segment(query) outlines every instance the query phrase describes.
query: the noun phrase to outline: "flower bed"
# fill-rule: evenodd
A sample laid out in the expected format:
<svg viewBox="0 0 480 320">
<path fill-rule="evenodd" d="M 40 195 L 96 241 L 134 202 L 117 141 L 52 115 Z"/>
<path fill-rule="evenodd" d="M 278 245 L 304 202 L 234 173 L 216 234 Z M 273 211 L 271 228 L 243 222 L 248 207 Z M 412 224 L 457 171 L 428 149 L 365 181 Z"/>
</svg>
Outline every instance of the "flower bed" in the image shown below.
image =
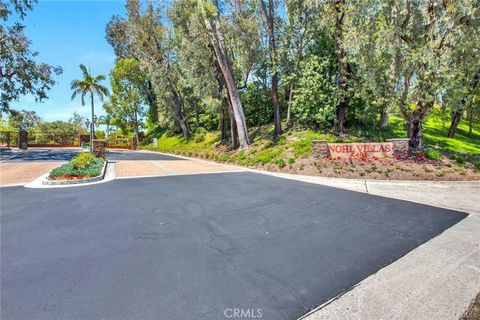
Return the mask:
<svg viewBox="0 0 480 320">
<path fill-rule="evenodd" d="M 63 165 L 52 170 L 48 176 L 48 180 L 73 180 L 86 179 L 99 176 L 102 172 L 104 165 L 105 160 L 102 158 L 97 158 L 89 153 L 81 153 L 67 163 Z"/>
</svg>

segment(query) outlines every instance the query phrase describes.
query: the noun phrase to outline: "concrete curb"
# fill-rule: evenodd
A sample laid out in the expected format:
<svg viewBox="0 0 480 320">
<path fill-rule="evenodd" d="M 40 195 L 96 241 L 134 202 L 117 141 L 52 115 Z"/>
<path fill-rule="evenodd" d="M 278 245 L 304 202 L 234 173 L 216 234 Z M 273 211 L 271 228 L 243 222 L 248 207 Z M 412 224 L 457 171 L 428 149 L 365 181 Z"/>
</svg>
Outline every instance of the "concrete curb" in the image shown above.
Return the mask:
<svg viewBox="0 0 480 320">
<path fill-rule="evenodd" d="M 48 185 L 52 186 L 77 184 L 85 184 L 102 180 L 104 178 L 108 162 L 109 161 L 105 160 L 102 169 L 101 174 L 97 176 L 88 178 L 73 180 L 52 180 L 44 179 L 42 182 L 43 185 Z"/>
<path fill-rule="evenodd" d="M 103 175 L 103 179 L 91 182 L 80 183 L 70 184 L 61 184 L 55 185 L 43 184 L 43 183 L 48 175 L 48 173 L 41 176 L 29 183 L 23 185 L 24 187 L 29 188 L 46 188 L 44 189 L 53 188 L 59 188 L 78 187 L 87 186 L 109 182 L 115 179 L 115 164 L 111 162 L 105 161 L 105 169 Z"/>
</svg>

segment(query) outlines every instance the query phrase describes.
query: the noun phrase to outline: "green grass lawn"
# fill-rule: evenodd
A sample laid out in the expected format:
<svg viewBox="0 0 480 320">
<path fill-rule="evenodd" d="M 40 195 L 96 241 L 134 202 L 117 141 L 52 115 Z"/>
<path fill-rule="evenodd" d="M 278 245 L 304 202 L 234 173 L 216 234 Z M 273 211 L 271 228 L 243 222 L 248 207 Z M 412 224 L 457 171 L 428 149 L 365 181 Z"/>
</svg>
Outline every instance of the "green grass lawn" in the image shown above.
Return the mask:
<svg viewBox="0 0 480 320">
<path fill-rule="evenodd" d="M 427 145 L 432 148 L 438 148 L 442 151 L 449 154 L 462 154 L 472 156 L 480 156 L 480 124 L 474 124 L 471 135 L 468 135 L 468 125 L 466 120 L 463 118 L 458 127 L 455 139 L 451 139 L 446 137 L 450 125 L 450 121 L 442 122 L 442 118 L 436 115 L 432 115 L 424 125 L 424 134 Z"/>
<path fill-rule="evenodd" d="M 469 129 L 466 119 L 462 119 L 458 127 L 455 139 L 451 139 L 447 137 L 450 124 L 450 118 L 442 119 L 439 110 L 433 110 L 426 122 L 423 123 L 423 132 L 427 148 L 432 149 L 436 149 L 445 154 L 454 155 L 480 156 L 480 123 L 475 123 L 472 128 L 472 135 L 468 134 Z M 403 120 L 397 116 L 390 117 L 389 125 L 394 132 L 400 137 L 406 137 L 406 132 L 403 127 Z"/>
</svg>

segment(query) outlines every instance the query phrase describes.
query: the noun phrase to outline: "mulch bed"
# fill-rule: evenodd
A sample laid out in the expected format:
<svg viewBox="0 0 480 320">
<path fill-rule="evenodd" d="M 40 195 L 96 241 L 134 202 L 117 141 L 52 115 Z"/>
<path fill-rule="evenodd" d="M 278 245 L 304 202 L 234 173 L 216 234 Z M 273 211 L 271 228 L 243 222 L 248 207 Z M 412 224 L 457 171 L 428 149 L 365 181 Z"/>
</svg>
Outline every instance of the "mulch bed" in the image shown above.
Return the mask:
<svg viewBox="0 0 480 320">
<path fill-rule="evenodd" d="M 414 180 L 459 181 L 465 180 L 470 181 L 476 181 L 480 180 L 480 173 L 471 163 L 460 164 L 448 158 L 445 157 L 438 161 L 426 160 L 402 159 L 398 160 L 394 158 L 366 159 L 367 160 L 355 159 L 331 160 L 326 159 L 314 160 L 313 158 L 299 159 L 292 164 L 287 164 L 282 168 L 275 164 L 260 165 L 258 168 L 276 172 L 290 173 L 307 175 L 342 178 L 374 179 L 385 180 Z"/>
</svg>

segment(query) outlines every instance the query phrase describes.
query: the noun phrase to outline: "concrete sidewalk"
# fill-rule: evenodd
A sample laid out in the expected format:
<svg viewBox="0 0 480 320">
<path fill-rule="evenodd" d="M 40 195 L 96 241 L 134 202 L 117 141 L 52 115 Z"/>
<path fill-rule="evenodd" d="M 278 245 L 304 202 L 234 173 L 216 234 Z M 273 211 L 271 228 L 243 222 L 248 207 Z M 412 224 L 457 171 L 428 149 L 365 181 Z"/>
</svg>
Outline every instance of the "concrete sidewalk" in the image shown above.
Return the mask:
<svg viewBox="0 0 480 320">
<path fill-rule="evenodd" d="M 289 179 L 328 186 L 365 193 L 414 202 L 440 207 L 457 210 L 473 214 L 480 214 L 480 181 L 409 181 L 387 180 L 355 179 L 345 179 L 277 173 L 259 170 L 253 170 L 254 172 Z"/>
</svg>

